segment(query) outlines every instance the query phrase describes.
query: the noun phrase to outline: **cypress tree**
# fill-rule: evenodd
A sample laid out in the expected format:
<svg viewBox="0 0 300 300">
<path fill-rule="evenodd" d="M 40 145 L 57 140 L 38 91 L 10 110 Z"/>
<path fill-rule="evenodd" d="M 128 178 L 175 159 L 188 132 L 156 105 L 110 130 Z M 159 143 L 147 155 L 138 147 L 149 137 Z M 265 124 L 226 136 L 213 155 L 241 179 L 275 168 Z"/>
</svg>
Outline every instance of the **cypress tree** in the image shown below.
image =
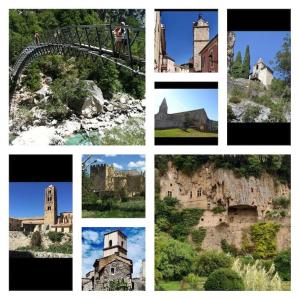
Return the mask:
<svg viewBox="0 0 300 300">
<path fill-rule="evenodd" d="M 243 68 L 241 52 L 239 51 L 237 54 L 236 59 L 232 66 L 231 71 L 231 73 L 232 77 L 237 78 L 242 78 L 242 74 Z"/>
<path fill-rule="evenodd" d="M 248 44 L 245 51 L 245 54 L 242 67 L 242 77 L 246 79 L 250 78 L 249 77 L 250 71 L 250 49 Z"/>
</svg>

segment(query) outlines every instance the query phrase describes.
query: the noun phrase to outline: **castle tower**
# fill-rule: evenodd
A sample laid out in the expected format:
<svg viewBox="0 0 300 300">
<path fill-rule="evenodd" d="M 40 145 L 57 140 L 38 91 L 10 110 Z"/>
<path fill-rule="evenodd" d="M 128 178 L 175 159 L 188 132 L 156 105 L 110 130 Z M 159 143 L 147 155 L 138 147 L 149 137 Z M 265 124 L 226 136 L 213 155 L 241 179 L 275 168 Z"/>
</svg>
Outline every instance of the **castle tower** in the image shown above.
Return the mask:
<svg viewBox="0 0 300 300">
<path fill-rule="evenodd" d="M 117 230 L 112 232 L 111 232 L 104 235 L 104 242 L 103 257 L 105 257 L 109 256 L 113 254 L 117 254 L 120 256 L 127 258 L 127 237 L 121 231 Z"/>
<path fill-rule="evenodd" d="M 165 98 L 164 98 L 159 108 L 159 114 L 167 114 L 168 112 L 168 108 L 167 103 Z"/>
<path fill-rule="evenodd" d="M 53 225 L 57 223 L 57 192 L 55 186 L 51 185 L 45 189 L 44 214 L 44 225 Z"/>
<path fill-rule="evenodd" d="M 200 72 L 201 70 L 201 57 L 200 53 L 207 44 L 208 44 L 209 40 L 209 23 L 203 19 L 201 15 L 200 14 L 197 21 L 193 23 L 193 63 L 194 71 L 196 72 Z"/>
</svg>

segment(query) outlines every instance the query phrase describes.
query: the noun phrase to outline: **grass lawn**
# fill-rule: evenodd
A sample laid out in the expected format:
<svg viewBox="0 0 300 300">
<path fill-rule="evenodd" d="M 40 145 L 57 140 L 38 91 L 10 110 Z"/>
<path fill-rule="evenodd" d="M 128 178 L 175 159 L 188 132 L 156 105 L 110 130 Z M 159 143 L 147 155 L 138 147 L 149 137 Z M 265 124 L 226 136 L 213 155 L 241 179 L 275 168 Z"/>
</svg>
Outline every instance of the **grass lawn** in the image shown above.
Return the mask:
<svg viewBox="0 0 300 300">
<path fill-rule="evenodd" d="M 160 286 L 161 286 L 163 290 L 170 291 L 184 291 L 182 290 L 189 291 L 195 290 L 198 291 L 203 291 L 204 289 L 204 284 L 207 278 L 208 277 L 201 277 L 201 281 L 200 281 L 198 286 L 197 289 L 193 289 L 188 286 L 182 288 L 182 284 L 181 281 L 168 281 L 160 282 Z M 188 284 L 183 284 L 186 285 Z"/>
<path fill-rule="evenodd" d="M 83 210 L 82 213 L 82 217 L 85 218 L 144 218 L 145 216 L 145 212 L 143 211 L 125 211 L 119 210 L 101 211 L 97 211 Z"/>
<path fill-rule="evenodd" d="M 186 131 L 179 128 L 174 128 L 172 129 L 163 129 L 155 130 L 155 137 L 189 137 L 189 138 L 193 137 L 198 138 L 196 137 L 207 138 L 218 137 L 218 134 L 216 133 L 207 132 L 203 132 L 190 128 L 186 130 Z"/>
</svg>

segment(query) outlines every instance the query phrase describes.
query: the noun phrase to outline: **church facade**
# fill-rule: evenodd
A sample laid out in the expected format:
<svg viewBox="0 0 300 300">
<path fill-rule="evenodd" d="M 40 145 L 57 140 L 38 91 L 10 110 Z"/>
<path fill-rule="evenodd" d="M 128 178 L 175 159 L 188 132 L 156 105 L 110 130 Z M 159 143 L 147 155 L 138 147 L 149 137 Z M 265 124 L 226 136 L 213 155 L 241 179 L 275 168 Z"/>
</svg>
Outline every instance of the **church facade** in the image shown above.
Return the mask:
<svg viewBox="0 0 300 300">
<path fill-rule="evenodd" d="M 103 257 L 96 259 L 93 265 L 94 269 L 87 273 L 85 277 L 82 280 L 82 290 L 87 291 L 104 291 L 125 290 L 129 291 L 140 290 L 144 278 L 134 279 L 132 278 L 133 268 L 133 261 L 127 257 L 127 236 L 119 230 L 117 230 L 104 234 Z"/>
<path fill-rule="evenodd" d="M 35 217 L 18 218 L 10 217 L 9 220 L 9 231 L 21 231 L 26 232 L 43 231 L 72 232 L 72 226 L 73 212 L 61 212 L 58 216 L 57 209 L 57 190 L 54 185 L 50 185 L 45 189 L 44 200 L 44 215 Z"/>
<path fill-rule="evenodd" d="M 206 113 L 205 109 L 200 109 L 170 114 L 168 114 L 168 107 L 166 99 L 164 98 L 159 108 L 159 112 L 155 116 L 155 129 L 159 129 L 182 128 L 194 128 L 201 131 L 210 132 L 217 132 L 218 128 L 218 122 L 209 119 Z"/>
</svg>

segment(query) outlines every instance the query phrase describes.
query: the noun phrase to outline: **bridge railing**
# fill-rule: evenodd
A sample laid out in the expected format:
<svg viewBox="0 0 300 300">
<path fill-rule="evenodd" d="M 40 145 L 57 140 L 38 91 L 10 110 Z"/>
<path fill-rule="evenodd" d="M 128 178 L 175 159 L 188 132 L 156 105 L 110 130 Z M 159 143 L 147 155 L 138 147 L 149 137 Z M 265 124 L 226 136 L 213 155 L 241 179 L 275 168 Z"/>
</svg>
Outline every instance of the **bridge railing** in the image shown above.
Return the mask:
<svg viewBox="0 0 300 300">
<path fill-rule="evenodd" d="M 137 60 L 141 61 L 145 61 L 145 28 L 137 28 L 128 26 L 107 24 L 102 24 L 100 25 L 88 25 L 68 26 L 47 31 L 41 37 L 41 42 L 44 43 L 67 44 L 75 45 L 88 48 L 96 51 L 103 52 L 107 51 L 112 53 L 113 56 L 125 59 L 132 63 L 136 62 Z M 122 41 L 122 46 L 119 52 L 116 47 L 116 40 L 113 31 L 117 26 L 123 28 L 125 32 Z"/>
</svg>

